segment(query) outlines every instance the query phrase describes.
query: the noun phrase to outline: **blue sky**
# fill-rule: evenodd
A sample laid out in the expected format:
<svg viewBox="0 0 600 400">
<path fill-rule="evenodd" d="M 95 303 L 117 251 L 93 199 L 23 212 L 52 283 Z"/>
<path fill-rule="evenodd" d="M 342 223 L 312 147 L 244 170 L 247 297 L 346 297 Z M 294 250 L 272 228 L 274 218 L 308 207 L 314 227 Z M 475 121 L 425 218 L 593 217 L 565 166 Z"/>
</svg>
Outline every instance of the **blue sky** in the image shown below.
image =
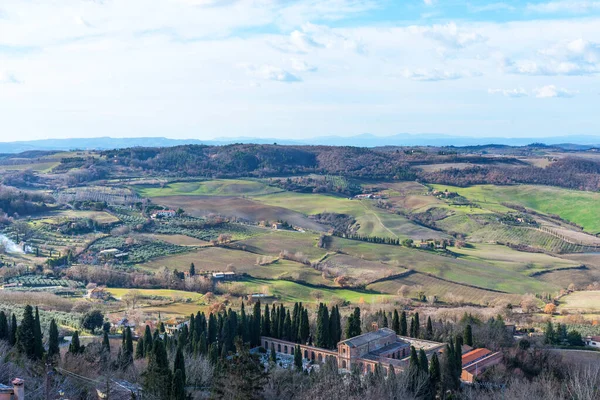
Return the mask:
<svg viewBox="0 0 600 400">
<path fill-rule="evenodd" d="M 575 134 L 600 134 L 600 0 L 511 1 L 395 0 L 3 0 L 0 4 L 0 141 L 52 138 L 111 136 L 119 137 L 158 136 L 205 139 L 242 136 L 296 138 L 332 135 L 430 133 L 476 136 L 538 137 Z"/>
</svg>

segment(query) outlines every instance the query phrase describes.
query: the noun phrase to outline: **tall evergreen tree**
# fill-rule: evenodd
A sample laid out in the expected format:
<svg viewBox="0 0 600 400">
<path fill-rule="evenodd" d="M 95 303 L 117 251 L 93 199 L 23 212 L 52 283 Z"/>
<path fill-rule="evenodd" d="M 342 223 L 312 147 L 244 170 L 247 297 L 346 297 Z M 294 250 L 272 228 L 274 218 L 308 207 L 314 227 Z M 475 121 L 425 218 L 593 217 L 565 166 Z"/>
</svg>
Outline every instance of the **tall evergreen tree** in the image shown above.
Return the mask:
<svg viewBox="0 0 600 400">
<path fill-rule="evenodd" d="M 429 368 L 429 364 L 425 351 L 421 348 L 418 355 L 419 359 L 419 365 L 422 372 L 427 373 L 428 373 Z"/>
<path fill-rule="evenodd" d="M 52 319 L 50 325 L 49 329 L 48 352 L 48 359 L 52 359 L 57 356 L 61 357 L 60 356 L 59 341 L 59 334 L 57 325 L 54 319 Z"/>
<path fill-rule="evenodd" d="M 77 331 L 76 330 L 72 336 L 71 342 L 68 349 L 68 352 L 72 354 L 78 354 L 82 353 L 84 349 L 83 346 L 81 346 L 79 338 L 79 332 Z"/>
<path fill-rule="evenodd" d="M 309 310 L 305 309 L 302 312 L 302 316 L 300 321 L 299 332 L 300 340 L 302 344 L 306 344 L 310 335 L 310 328 L 308 315 L 308 311 Z"/>
<path fill-rule="evenodd" d="M 17 348 L 29 358 L 35 360 L 36 359 L 36 322 L 33 313 L 33 309 L 30 305 L 26 305 L 21 324 L 18 329 L 17 336 Z"/>
<path fill-rule="evenodd" d="M 432 321 L 430 316 L 429 315 L 427 319 L 426 332 L 426 339 L 431 340 L 433 339 L 433 328 Z"/>
<path fill-rule="evenodd" d="M 147 393 L 160 399 L 170 399 L 172 380 L 172 373 L 170 369 L 167 354 L 162 340 L 157 340 L 153 342 L 153 347 L 149 357 L 148 365 L 143 377 L 144 387 Z"/>
<path fill-rule="evenodd" d="M 415 312 L 414 317 L 414 336 L 412 337 L 419 338 L 420 336 L 420 326 L 419 313 L 417 312 Z"/>
<path fill-rule="evenodd" d="M 407 323 L 407 319 L 406 312 L 404 311 L 402 311 L 400 319 L 400 328 L 399 335 L 402 336 L 408 336 Z"/>
<path fill-rule="evenodd" d="M 13 312 L 12 314 L 10 327 L 9 334 L 9 343 L 12 347 L 13 346 L 17 344 L 17 338 L 18 328 L 16 316 Z"/>
<path fill-rule="evenodd" d="M 153 339 L 151 331 L 149 326 L 147 324 L 144 331 L 143 342 L 144 346 L 145 346 L 144 352 L 145 356 L 149 356 L 150 352 L 152 351 L 153 345 Z"/>
<path fill-rule="evenodd" d="M 394 309 L 392 321 L 392 328 L 396 333 L 398 336 L 400 333 L 400 320 L 399 315 L 397 309 Z"/>
<path fill-rule="evenodd" d="M 330 327 L 329 331 L 330 339 L 329 348 L 333 349 L 337 349 L 337 345 L 341 340 L 342 335 L 341 322 L 341 316 L 337 305 L 332 307 L 331 312 L 329 317 L 330 321 Z"/>
<path fill-rule="evenodd" d="M 217 321 L 213 313 L 210 313 L 208 321 L 207 336 L 207 342 L 209 345 L 216 342 L 217 340 L 217 335 L 218 331 Z"/>
<path fill-rule="evenodd" d="M 258 300 L 254 305 L 252 317 L 251 322 L 252 326 L 250 330 L 252 338 L 251 341 L 251 346 L 256 346 L 260 345 L 261 327 L 261 304 Z"/>
<path fill-rule="evenodd" d="M 178 347 L 177 352 L 174 361 L 174 365 L 173 369 L 175 374 L 179 371 L 181 372 L 183 385 L 184 384 L 185 385 L 187 381 L 185 365 L 184 355 L 180 347 L 179 349 Z"/>
<path fill-rule="evenodd" d="M 315 346 L 322 348 L 328 348 L 330 343 L 329 328 L 329 315 L 327 307 L 322 303 L 320 303 L 319 306 L 317 318 L 317 323 L 315 341 Z"/>
<path fill-rule="evenodd" d="M 301 371 L 303 370 L 303 360 L 301 352 L 301 349 L 299 345 L 295 345 L 294 356 L 294 365 L 296 369 L 296 370 Z"/>
<path fill-rule="evenodd" d="M 172 391 L 171 400 L 186 400 L 185 389 L 185 381 L 182 374 L 182 370 L 176 370 L 174 374 L 172 385 Z"/>
<path fill-rule="evenodd" d="M 283 339 L 289 341 L 293 340 L 292 337 L 292 329 L 291 316 L 289 310 L 287 310 L 283 326 Z"/>
<path fill-rule="evenodd" d="M 472 326 L 469 324 L 468 323 L 465 327 L 463 336 L 464 338 L 464 343 L 467 345 L 472 347 L 473 345 Z"/>
<path fill-rule="evenodd" d="M 246 343 L 250 342 L 250 333 L 248 323 L 248 319 L 245 311 L 245 307 L 243 301 L 241 305 L 241 306 L 239 322 L 238 331 L 239 336 L 241 337 L 243 342 Z"/>
<path fill-rule="evenodd" d="M 109 339 L 108 334 L 105 330 L 103 333 L 102 348 L 102 350 L 107 353 L 110 354 L 110 343 Z M 52 325 L 51 326 L 52 328 Z"/>
<path fill-rule="evenodd" d="M 353 312 L 349 317 L 346 329 L 346 337 L 351 338 L 360 335 L 362 332 L 361 325 L 360 308 L 356 307 Z"/>
<path fill-rule="evenodd" d="M 0 311 L 0 340 L 8 340 L 9 336 L 9 331 L 8 320 L 6 315 L 4 311 Z"/>
<path fill-rule="evenodd" d="M 268 304 L 265 305 L 264 314 L 261 323 L 261 336 L 271 336 L 271 325 L 269 308 Z"/>
<path fill-rule="evenodd" d="M 145 357 L 145 352 L 144 341 L 142 337 L 140 337 L 137 341 L 135 352 L 135 359 L 140 359 Z"/>
<path fill-rule="evenodd" d="M 189 276 L 192 277 L 196 275 L 196 272 L 194 263 L 192 262 L 190 265 L 189 272 Z"/>
<path fill-rule="evenodd" d="M 133 362 L 134 350 L 133 345 L 132 332 L 130 327 L 127 327 L 125 333 L 125 340 L 122 345 L 122 357 L 120 365 L 123 370 L 127 369 Z"/>
<path fill-rule="evenodd" d="M 271 318 L 270 323 L 271 321 L 270 332 L 272 337 L 276 338 L 280 338 L 279 335 L 279 308 L 275 306 L 275 304 L 272 305 L 271 314 Z"/>
<path fill-rule="evenodd" d="M 435 351 L 431 357 L 429 372 L 429 374 L 431 391 L 434 397 L 437 391 L 437 389 L 440 383 L 441 375 L 440 365 L 438 357 Z"/>
</svg>

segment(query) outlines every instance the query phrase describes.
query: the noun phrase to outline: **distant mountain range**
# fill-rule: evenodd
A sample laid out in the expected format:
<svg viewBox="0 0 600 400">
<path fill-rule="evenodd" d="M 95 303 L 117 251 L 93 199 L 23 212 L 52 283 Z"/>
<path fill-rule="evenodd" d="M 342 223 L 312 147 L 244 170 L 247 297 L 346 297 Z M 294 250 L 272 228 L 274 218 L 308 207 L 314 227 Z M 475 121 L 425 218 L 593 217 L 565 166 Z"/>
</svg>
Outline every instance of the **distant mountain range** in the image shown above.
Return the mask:
<svg viewBox="0 0 600 400">
<path fill-rule="evenodd" d="M 332 136 L 326 136 L 297 140 L 266 138 L 239 137 L 235 138 L 219 138 L 212 140 L 182 139 L 173 139 L 161 137 L 125 138 L 98 137 L 94 138 L 51 139 L 9 142 L 0 142 L 0 153 L 11 154 L 34 150 L 56 151 L 77 149 L 94 150 L 114 149 L 140 146 L 147 147 L 169 147 L 188 144 L 223 145 L 235 143 L 246 143 L 269 144 L 275 143 L 287 145 L 322 145 L 367 147 L 390 146 L 471 146 L 495 144 L 500 145 L 522 146 L 534 143 L 543 143 L 547 145 L 557 145 L 571 149 L 583 149 L 591 147 L 600 147 L 600 136 L 587 136 L 581 135 L 538 138 L 477 137 L 457 136 L 438 134 L 399 134 L 391 136 L 376 136 L 369 133 L 350 137 Z"/>
</svg>

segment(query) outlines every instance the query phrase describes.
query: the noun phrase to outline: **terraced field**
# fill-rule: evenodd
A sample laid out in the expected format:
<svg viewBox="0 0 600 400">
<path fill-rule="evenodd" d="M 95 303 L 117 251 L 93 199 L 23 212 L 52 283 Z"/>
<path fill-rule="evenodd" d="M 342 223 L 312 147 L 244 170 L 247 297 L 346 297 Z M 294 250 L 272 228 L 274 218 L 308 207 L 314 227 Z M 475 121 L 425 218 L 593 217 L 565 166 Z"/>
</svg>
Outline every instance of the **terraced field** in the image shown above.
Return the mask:
<svg viewBox="0 0 600 400">
<path fill-rule="evenodd" d="M 517 294 L 510 294 L 500 293 L 462 285 L 452 282 L 442 280 L 426 274 L 416 273 L 412 273 L 403 277 L 391 280 L 380 282 L 367 286 L 367 289 L 397 295 L 399 289 L 403 286 L 407 286 L 410 288 L 409 297 L 415 297 L 418 291 L 422 291 L 427 296 L 436 295 L 440 301 L 447 302 L 453 302 L 467 304 L 488 305 L 498 300 L 510 302 L 513 304 L 518 304 L 522 296 Z"/>
<path fill-rule="evenodd" d="M 237 197 L 262 195 L 275 193 L 283 191 L 281 189 L 269 186 L 262 182 L 253 180 L 229 179 L 227 180 L 206 180 L 190 181 L 170 183 L 162 187 L 159 185 L 135 185 L 134 188 L 140 196 L 153 198 L 154 197 L 177 196 L 189 195 L 194 196 L 233 196 Z"/>
<path fill-rule="evenodd" d="M 556 289 L 555 285 L 542 282 L 523 273 L 502 265 L 497 265 L 484 259 L 472 260 L 460 259 L 439 255 L 429 251 L 403 248 L 398 246 L 383 245 L 354 241 L 335 237 L 329 249 L 341 251 L 356 258 L 374 261 L 379 261 L 424 273 L 431 274 L 438 277 L 458 283 L 472 285 L 483 288 L 504 291 L 510 293 L 539 293 Z"/>
<path fill-rule="evenodd" d="M 181 208 L 185 210 L 187 214 L 198 217 L 204 217 L 210 215 L 220 215 L 228 217 L 233 217 L 253 222 L 283 220 L 292 225 L 299 226 L 305 229 L 317 231 L 325 231 L 326 227 L 308 218 L 301 213 L 293 211 L 284 207 L 272 206 L 245 198 L 231 197 L 205 196 L 196 196 L 187 195 L 183 196 L 178 196 L 156 197 L 152 200 L 157 204 L 161 204 L 166 205 L 172 208 Z"/>
<path fill-rule="evenodd" d="M 600 232 L 600 193 L 578 191 L 546 186 L 525 185 L 511 186 L 480 185 L 464 188 L 455 187 L 444 185 L 430 185 L 439 190 L 448 190 L 456 192 L 469 199 L 488 206 L 505 202 L 517 204 L 545 213 L 556 214 L 565 219 L 583 226 L 586 231 L 594 234 Z"/>
<path fill-rule="evenodd" d="M 496 242 L 516 244 L 522 244 L 541 249 L 554 253 L 570 253 L 591 251 L 592 248 L 567 242 L 551 234 L 527 227 L 512 226 L 508 226 L 497 224 L 490 224 L 483 228 L 475 231 L 469 236 L 469 239 L 476 242 Z"/>
</svg>

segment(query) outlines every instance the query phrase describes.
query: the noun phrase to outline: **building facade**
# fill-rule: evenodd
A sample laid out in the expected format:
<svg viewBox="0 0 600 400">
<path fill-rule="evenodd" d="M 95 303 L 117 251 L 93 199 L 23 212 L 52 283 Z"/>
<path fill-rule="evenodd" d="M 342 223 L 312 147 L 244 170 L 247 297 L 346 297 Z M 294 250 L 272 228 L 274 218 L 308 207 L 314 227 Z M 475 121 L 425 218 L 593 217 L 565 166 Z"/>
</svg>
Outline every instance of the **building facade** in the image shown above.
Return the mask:
<svg viewBox="0 0 600 400">
<path fill-rule="evenodd" d="M 373 372 L 379 363 L 387 372 L 391 366 L 396 370 L 402 370 L 408 366 L 410 354 L 410 347 L 414 346 L 417 350 L 423 349 L 428 356 L 443 349 L 445 345 L 441 343 L 398 336 L 394 331 L 388 328 L 382 328 L 339 342 L 336 350 L 330 350 L 268 337 L 261 337 L 261 345 L 268 350 L 274 348 L 276 352 L 293 355 L 296 347 L 299 346 L 303 358 L 321 363 L 330 357 L 335 359 L 339 369 L 350 370 L 356 366 L 363 373 Z"/>
</svg>

